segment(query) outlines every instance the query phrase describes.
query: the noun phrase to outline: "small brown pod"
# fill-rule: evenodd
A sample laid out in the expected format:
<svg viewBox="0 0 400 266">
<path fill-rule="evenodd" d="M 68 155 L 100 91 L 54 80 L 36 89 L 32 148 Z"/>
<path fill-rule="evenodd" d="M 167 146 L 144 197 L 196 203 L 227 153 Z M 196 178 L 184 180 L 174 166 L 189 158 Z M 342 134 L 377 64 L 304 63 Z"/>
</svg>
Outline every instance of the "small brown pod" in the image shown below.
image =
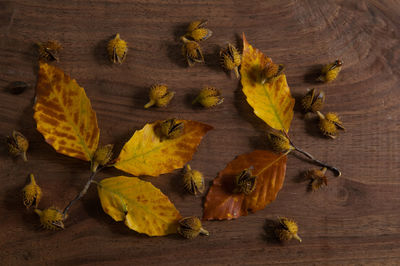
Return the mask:
<svg viewBox="0 0 400 266">
<path fill-rule="evenodd" d="M 184 188 L 190 193 L 194 195 L 201 194 L 203 193 L 205 188 L 204 179 L 202 173 L 196 170 L 192 170 L 189 164 L 188 166 L 188 163 L 185 167 L 185 171 L 183 177 Z"/>
<path fill-rule="evenodd" d="M 317 111 L 321 111 L 325 100 L 325 94 L 323 91 L 317 92 L 314 88 L 310 90 L 309 90 L 306 95 L 302 98 L 301 102 L 303 109 L 305 113 L 311 112 L 316 113 Z"/>
<path fill-rule="evenodd" d="M 162 140 L 163 139 L 174 139 L 179 137 L 183 134 L 184 130 L 184 123 L 182 122 L 176 122 L 178 121 L 174 118 L 170 119 L 168 119 L 161 122 L 159 126 Z"/>
<path fill-rule="evenodd" d="M 257 177 L 252 175 L 252 167 L 245 169 L 235 177 L 234 186 L 234 193 L 242 193 L 246 195 L 248 195 L 255 190 Z"/>
<path fill-rule="evenodd" d="M 207 236 L 209 235 L 209 232 L 203 228 L 201 222 L 199 218 L 194 216 L 190 216 L 192 217 L 186 217 L 182 219 L 178 222 L 179 224 L 177 231 L 180 235 L 188 239 L 192 239 L 198 236 L 199 234 L 203 234 Z"/>
</svg>

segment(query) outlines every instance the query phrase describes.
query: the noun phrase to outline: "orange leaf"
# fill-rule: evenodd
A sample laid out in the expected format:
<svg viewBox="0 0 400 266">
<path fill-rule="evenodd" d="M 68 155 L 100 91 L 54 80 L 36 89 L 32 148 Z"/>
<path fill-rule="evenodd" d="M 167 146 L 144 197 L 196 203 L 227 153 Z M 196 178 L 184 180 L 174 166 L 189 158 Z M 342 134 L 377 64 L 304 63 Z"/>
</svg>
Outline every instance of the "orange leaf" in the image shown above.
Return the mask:
<svg viewBox="0 0 400 266">
<path fill-rule="evenodd" d="M 40 62 L 38 77 L 36 88 L 36 95 L 37 99 L 34 108 L 35 112 L 34 117 L 37 123 L 37 129 L 44 137 L 46 141 L 59 153 L 84 160 L 90 161 L 98 145 L 99 137 L 99 129 L 97 123 L 96 115 L 92 108 L 89 100 L 85 93 L 84 89 L 77 84 L 76 80 L 72 79 L 60 69 L 49 64 Z"/>
<path fill-rule="evenodd" d="M 163 193 L 149 182 L 143 181 L 135 177 L 118 176 L 104 179 L 98 183 L 98 193 L 104 211 L 108 214 L 116 221 L 125 221 L 126 226 L 135 231 L 146 234 L 150 236 L 161 236 L 176 233 L 177 229 L 178 221 L 181 217 L 177 209 Z"/>
<path fill-rule="evenodd" d="M 136 131 L 128 142 L 124 146 L 114 165 L 117 168 L 136 176 L 142 175 L 157 176 L 161 174 L 168 173 L 175 169 L 182 168 L 192 157 L 206 132 L 213 128 L 208 125 L 199 122 L 187 120 L 177 120 L 178 123 L 184 122 L 184 131 L 182 135 L 174 139 L 167 139 L 161 140 L 155 129 L 159 125 L 160 121 L 150 124 L 146 124 L 143 129 Z"/>
<path fill-rule="evenodd" d="M 241 81 L 244 93 L 250 106 L 254 109 L 254 113 L 263 120 L 271 127 L 275 129 L 289 131 L 290 126 L 293 116 L 293 109 L 295 102 L 290 93 L 285 74 L 280 75 L 263 84 L 262 81 L 262 70 L 272 64 L 272 60 L 257 49 L 253 48 L 247 41 L 243 33 L 243 52 L 241 70 Z"/>
<path fill-rule="evenodd" d="M 266 205 L 274 200 L 283 185 L 285 175 L 287 158 L 285 154 L 277 154 L 267 151 L 257 150 L 250 153 L 241 155 L 229 163 L 224 170 L 219 173 L 208 193 L 204 206 L 204 213 L 203 218 L 207 220 L 213 220 L 234 219 L 248 214 L 248 211 L 255 212 L 264 209 Z M 252 166 L 254 167 L 253 174 L 257 176 L 256 186 L 255 190 L 248 195 L 233 193 L 235 177 L 243 170 Z"/>
</svg>

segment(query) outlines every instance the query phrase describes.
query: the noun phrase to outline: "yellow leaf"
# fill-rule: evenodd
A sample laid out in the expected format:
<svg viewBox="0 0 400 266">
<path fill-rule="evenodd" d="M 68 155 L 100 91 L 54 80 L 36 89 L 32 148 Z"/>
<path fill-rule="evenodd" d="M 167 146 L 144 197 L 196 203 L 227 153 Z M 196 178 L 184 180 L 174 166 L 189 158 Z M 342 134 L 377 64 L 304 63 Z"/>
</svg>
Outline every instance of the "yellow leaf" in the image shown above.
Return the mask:
<svg viewBox="0 0 400 266">
<path fill-rule="evenodd" d="M 37 129 L 44 137 L 46 141 L 59 153 L 84 160 L 89 161 L 97 148 L 99 139 L 99 129 L 97 123 L 96 115 L 92 108 L 89 100 L 85 93 L 84 89 L 77 84 L 76 80 L 72 79 L 60 69 L 49 64 L 40 62 L 36 91 L 37 100 L 33 110 L 35 110 L 34 117 L 37 123 Z"/>
<path fill-rule="evenodd" d="M 292 97 L 287 83 L 285 74 L 280 75 L 263 84 L 262 81 L 262 73 L 264 68 L 272 64 L 272 60 L 266 56 L 260 51 L 249 44 L 243 33 L 243 52 L 241 70 L 241 81 L 244 93 L 250 106 L 254 109 L 254 113 L 263 120 L 271 127 L 275 129 L 289 131 L 291 121 L 293 117 L 293 109 L 295 101 Z"/>
<path fill-rule="evenodd" d="M 157 176 L 161 174 L 168 173 L 175 169 L 182 168 L 192 157 L 205 133 L 213 128 L 208 125 L 199 122 L 187 120 L 176 120 L 177 123 L 184 122 L 183 134 L 176 138 L 168 139 L 164 139 L 156 132 L 161 120 L 151 124 L 146 124 L 143 129 L 136 131 L 128 142 L 124 146 L 114 165 L 117 168 L 136 176 L 142 175 Z"/>
<path fill-rule="evenodd" d="M 161 236 L 176 233 L 179 220 L 181 216 L 175 207 L 163 193 L 149 182 L 143 181 L 135 177 L 118 176 L 104 179 L 98 184 L 98 191 L 102 206 L 104 211 L 116 221 L 125 221 L 126 226 L 135 231 L 146 234 L 150 236 Z"/>
</svg>

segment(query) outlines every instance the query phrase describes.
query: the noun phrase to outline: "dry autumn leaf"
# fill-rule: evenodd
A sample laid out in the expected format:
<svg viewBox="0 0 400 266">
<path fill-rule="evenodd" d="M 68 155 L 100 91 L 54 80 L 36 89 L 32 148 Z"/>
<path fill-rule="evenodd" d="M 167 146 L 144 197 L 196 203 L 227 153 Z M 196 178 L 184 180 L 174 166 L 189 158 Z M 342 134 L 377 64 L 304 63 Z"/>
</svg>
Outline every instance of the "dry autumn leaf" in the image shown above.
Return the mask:
<svg viewBox="0 0 400 266">
<path fill-rule="evenodd" d="M 204 213 L 203 218 L 207 220 L 215 220 L 234 219 L 248 214 L 248 211 L 253 212 L 264 209 L 266 205 L 274 200 L 283 185 L 285 175 L 287 158 L 285 154 L 278 154 L 267 151 L 257 150 L 250 153 L 241 155 L 229 163 L 224 170 L 220 172 L 213 182 L 213 184 L 209 191 L 204 204 Z M 248 196 L 242 193 L 233 193 L 235 177 L 245 169 L 253 167 L 252 173 L 257 176 L 256 187 Z"/>
<path fill-rule="evenodd" d="M 91 104 L 83 88 L 79 86 L 76 80 L 72 79 L 60 69 L 46 63 L 40 62 L 38 77 L 36 88 L 36 95 L 37 99 L 34 108 L 35 112 L 34 117 L 37 123 L 37 129 L 44 137 L 47 143 L 53 146 L 56 151 L 65 155 L 88 161 L 90 161 L 97 148 L 99 139 L 99 129 L 97 123 L 96 115 L 91 106 Z"/>
<path fill-rule="evenodd" d="M 165 139 L 160 136 L 157 131 L 160 121 L 150 124 L 146 124 L 143 129 L 136 131 L 129 141 L 125 144 L 114 165 L 117 168 L 136 176 L 142 175 L 157 176 L 161 174 L 168 173 L 175 169 L 182 168 L 192 157 L 205 133 L 213 128 L 208 125 L 199 122 L 187 120 L 176 120 L 177 124 L 183 122 L 183 134 L 176 138 L 169 139 Z"/>
<path fill-rule="evenodd" d="M 149 182 L 143 181 L 135 177 L 118 176 L 104 179 L 98 184 L 98 193 L 104 211 L 116 221 L 125 221 L 126 226 L 135 231 L 146 234 L 150 236 L 160 236 L 177 233 L 178 222 L 181 216 L 175 207 L 163 193 Z"/>
<path fill-rule="evenodd" d="M 263 70 L 267 65 L 272 64 L 272 60 L 257 49 L 252 47 L 247 41 L 243 33 L 243 50 L 241 70 L 241 77 L 242 89 L 247 98 L 248 103 L 254 109 L 254 113 L 264 121 L 271 127 L 275 129 L 289 131 L 290 126 L 293 116 L 293 109 L 295 101 L 292 97 L 287 83 L 285 74 L 282 74 L 268 82 L 262 84 L 262 74 Z"/>
</svg>

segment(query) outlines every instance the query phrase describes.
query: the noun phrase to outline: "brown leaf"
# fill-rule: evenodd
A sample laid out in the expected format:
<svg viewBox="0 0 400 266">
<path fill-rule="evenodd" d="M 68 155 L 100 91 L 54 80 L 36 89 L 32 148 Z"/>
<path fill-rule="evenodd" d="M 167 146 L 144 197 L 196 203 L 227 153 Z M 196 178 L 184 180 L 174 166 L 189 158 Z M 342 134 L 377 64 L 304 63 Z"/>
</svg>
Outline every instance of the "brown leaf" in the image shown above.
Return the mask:
<svg viewBox="0 0 400 266">
<path fill-rule="evenodd" d="M 215 220 L 234 219 L 248 214 L 248 211 L 253 212 L 264 209 L 266 205 L 274 200 L 283 185 L 285 175 L 287 158 L 285 154 L 277 154 L 267 151 L 258 150 L 245 154 L 239 156 L 228 164 L 225 169 L 218 174 L 217 178 L 214 179 L 213 184 L 205 200 L 203 218 L 207 220 Z M 253 175 L 257 175 L 257 181 L 255 190 L 248 195 L 243 194 L 233 193 L 235 177 L 243 170 L 253 166 Z"/>
</svg>

